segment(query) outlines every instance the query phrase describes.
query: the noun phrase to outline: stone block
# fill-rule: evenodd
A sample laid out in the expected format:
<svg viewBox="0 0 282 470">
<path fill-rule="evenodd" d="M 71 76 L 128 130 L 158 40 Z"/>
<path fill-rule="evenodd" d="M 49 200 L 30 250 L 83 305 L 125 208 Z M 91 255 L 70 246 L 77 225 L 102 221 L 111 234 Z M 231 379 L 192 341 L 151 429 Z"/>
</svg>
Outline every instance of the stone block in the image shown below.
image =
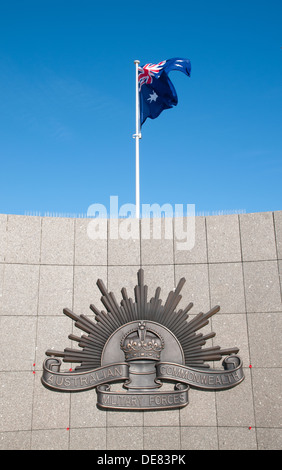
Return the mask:
<svg viewBox="0 0 282 470">
<path fill-rule="evenodd" d="M 186 237 L 182 240 L 177 241 L 177 220 L 175 220 L 174 227 L 174 243 L 175 263 L 178 264 L 201 263 L 207 263 L 207 251 L 206 230 L 206 226 L 205 217 L 199 216 L 195 218 L 195 233 L 194 235 L 195 243 L 192 249 L 182 249 L 186 246 L 182 243 L 185 242 L 187 237 L 192 229 L 192 226 L 190 229 L 189 219 L 185 218 L 183 220 L 183 231 Z M 193 237 L 191 233 L 191 240 Z"/>
<path fill-rule="evenodd" d="M 126 432 L 126 428 L 122 427 L 107 427 L 107 450 L 143 450 L 143 427 L 131 427 L 130 432 Z"/>
<path fill-rule="evenodd" d="M 87 219 L 76 219 L 75 224 L 75 265 L 107 265 L 107 219 L 98 219 L 101 226 L 101 230 L 97 233 L 93 224 L 97 220 Z M 97 238 L 98 235 L 104 238 Z"/>
<path fill-rule="evenodd" d="M 219 305 L 221 309 L 219 313 L 241 313 L 245 311 L 245 302 L 243 278 L 242 263 L 221 263 L 219 264 L 209 264 L 210 290 L 211 302 L 212 306 Z"/>
<path fill-rule="evenodd" d="M 34 377 L 32 372 L 0 372 L 0 379 L 1 386 L 0 391 L 0 414 L 1 418 L 0 423 L 0 432 L 29 430 L 31 429 L 32 411 L 33 389 Z"/>
<path fill-rule="evenodd" d="M 180 426 L 160 426 L 158 427 L 154 426 L 152 427 L 144 427 L 144 450 L 180 450 Z"/>
<path fill-rule="evenodd" d="M 70 401 L 70 393 L 63 393 L 55 391 L 52 391 L 43 386 L 41 382 L 41 373 L 35 373 L 35 379 L 33 405 L 32 430 L 59 429 L 66 429 L 69 425 Z"/>
<path fill-rule="evenodd" d="M 208 257 L 208 263 L 225 262 L 236 262 L 241 261 L 241 255 L 240 236 L 238 215 L 234 214 L 229 215 L 211 216 L 206 217 L 207 235 Z"/>
<path fill-rule="evenodd" d="M 269 312 L 282 311 L 281 294 L 277 261 L 261 261 L 259 262 L 247 262 L 243 263 L 245 290 L 247 312 Z"/>
<path fill-rule="evenodd" d="M 281 399 L 282 381 L 281 368 L 252 368 L 254 403 L 255 408 L 256 424 L 257 427 L 272 428 L 282 428 Z"/>
<path fill-rule="evenodd" d="M 100 428 L 105 428 L 107 424 L 106 417 L 107 419 L 107 413 L 103 410 L 98 409 L 96 405 L 97 396 L 95 390 L 94 389 L 80 393 L 73 393 L 71 397 L 70 427 L 71 428 L 88 428 L 95 427 L 98 434 Z"/>
<path fill-rule="evenodd" d="M 107 446 L 106 444 L 107 438 L 106 434 L 107 432 L 106 428 L 101 428 L 97 429 L 92 427 L 88 428 L 70 429 L 70 442 L 69 446 L 70 450 L 90 450 L 88 451 L 106 450 Z"/>
<path fill-rule="evenodd" d="M 270 260 L 277 258 L 275 240 L 273 220 L 273 215 L 270 211 L 265 213 L 243 214 L 239 215 L 243 261 Z"/>
<path fill-rule="evenodd" d="M 4 285 L 4 272 L 5 266 L 4 264 L 0 264 L 0 311 L 1 313 L 1 308 L 3 295 L 4 293 L 3 289 Z"/>
<path fill-rule="evenodd" d="M 142 265 L 152 265 L 173 264 L 174 260 L 173 245 L 173 218 L 155 218 L 153 219 L 145 218 L 141 220 L 141 261 Z"/>
<path fill-rule="evenodd" d="M 100 292 L 96 284 L 98 279 L 102 279 L 105 285 L 107 286 L 107 266 L 74 266 L 74 304 L 73 309 L 76 314 L 84 314 L 90 317 L 94 315 L 90 308 L 90 304 L 94 304 L 98 309 L 104 309 L 104 307 L 100 300 L 102 294 Z"/>
<path fill-rule="evenodd" d="M 189 404 L 185 407 L 180 410 L 180 423 L 182 427 L 204 426 L 211 426 L 213 427 L 217 425 L 216 417 L 216 413 L 215 392 L 207 392 L 199 390 L 193 389 L 189 389 Z"/>
<path fill-rule="evenodd" d="M 220 314 L 218 313 L 211 318 L 212 330 L 217 334 L 213 340 L 213 346 L 217 345 L 224 349 L 235 347 L 239 347 L 239 355 L 243 362 L 243 364 L 246 368 L 250 363 L 249 352 L 249 343 L 246 314 Z M 215 362 L 215 368 L 221 368 L 221 362 Z"/>
<path fill-rule="evenodd" d="M 217 414 L 218 426 L 229 427 L 241 427 L 249 426 L 253 427 L 255 422 L 252 387 L 249 369 L 244 369 L 245 379 L 237 386 L 227 390 L 216 392 Z"/>
<path fill-rule="evenodd" d="M 38 301 L 39 269 L 38 265 L 7 264 L 4 268 L 4 276 L 2 297 L 0 297 L 0 315 L 37 315 Z"/>
<path fill-rule="evenodd" d="M 73 325 L 71 319 L 65 316 L 40 316 L 38 319 L 36 343 L 36 351 L 35 370 L 42 370 L 43 361 L 48 357 L 44 353 L 49 349 L 63 351 L 65 348 L 73 346 L 67 336 L 72 333 Z M 66 363 L 62 363 L 61 370 L 66 370 L 71 367 Z"/>
<path fill-rule="evenodd" d="M 274 216 L 275 234 L 276 238 L 277 254 L 279 259 L 281 260 L 282 258 L 282 211 L 276 211 L 278 212 L 274 212 Z"/>
<path fill-rule="evenodd" d="M 36 316 L 0 316 L 0 370 L 3 371 L 32 371 L 35 358 L 36 332 Z"/>
<path fill-rule="evenodd" d="M 217 428 L 215 427 L 204 426 L 202 427 L 193 426 L 189 427 L 183 426 L 185 427 L 181 427 L 181 450 L 218 450 L 218 445 Z"/>
<path fill-rule="evenodd" d="M 0 214 L 0 263 L 4 262 L 5 261 L 6 249 L 6 245 L 7 219 L 7 215 L 3 214 Z"/>
<path fill-rule="evenodd" d="M 109 292 L 113 292 L 119 304 L 122 298 L 121 289 L 125 287 L 130 298 L 134 299 L 134 288 L 137 283 L 137 274 L 139 267 L 137 266 L 108 266 L 108 288 Z"/>
<path fill-rule="evenodd" d="M 137 219 L 109 219 L 108 224 L 108 266 L 117 265 L 121 266 L 128 265 L 140 265 L 140 221 Z"/>
<path fill-rule="evenodd" d="M 38 315 L 63 315 L 63 308 L 68 308 L 72 309 L 73 295 L 73 266 L 68 266 L 42 265 L 40 268 L 39 295 L 39 300 Z"/>
<path fill-rule="evenodd" d="M 36 451 L 45 450 L 68 450 L 69 446 L 69 431 L 65 429 L 45 429 L 43 430 L 33 430 L 31 440 L 31 450 L 38 450 Z"/>
<path fill-rule="evenodd" d="M 190 312 L 192 314 L 196 314 L 201 311 L 205 312 L 209 310 L 210 308 L 209 282 L 208 275 L 208 266 L 205 264 L 193 264 L 189 265 L 175 265 L 175 281 L 177 286 L 178 281 L 183 277 L 187 280 L 183 287 L 181 292 L 182 298 L 179 304 L 178 303 L 178 308 L 184 308 L 191 302 L 193 302 L 193 307 Z"/>
<path fill-rule="evenodd" d="M 232 427 L 232 430 L 228 427 L 218 427 L 219 450 L 227 451 L 228 450 L 257 450 L 256 433 L 255 427 L 250 429 L 247 426 L 243 427 Z"/>
<path fill-rule="evenodd" d="M 257 432 L 258 450 L 277 450 L 281 451 L 282 445 L 282 429 L 280 428 L 257 428 Z"/>
<path fill-rule="evenodd" d="M 282 291 L 282 260 L 278 260 L 278 270 L 280 283 L 281 289 L 281 293 Z"/>
<path fill-rule="evenodd" d="M 0 433 L 0 450 L 4 450 L 8 451 L 15 450 L 30 450 L 31 444 L 30 446 L 31 438 L 31 431 L 16 431 L 12 432 L 8 432 Z"/>
<path fill-rule="evenodd" d="M 6 237 L 6 251 L 5 262 L 10 263 L 38 264 L 40 260 L 41 225 L 41 218 L 37 217 L 16 215 L 9 215 L 8 217 Z"/>
<path fill-rule="evenodd" d="M 42 235 L 41 258 L 41 263 L 44 264 L 69 265 L 73 265 L 74 259 L 74 219 L 68 218 L 58 218 L 46 217 L 42 219 Z"/>
<path fill-rule="evenodd" d="M 157 266 L 146 266 L 142 267 L 144 270 L 144 282 L 148 287 L 148 300 L 155 296 L 155 292 L 157 287 L 161 287 L 160 298 L 164 304 L 170 291 L 174 289 L 175 285 L 174 274 L 174 265 L 159 265 Z"/>
<path fill-rule="evenodd" d="M 112 410 L 108 413 L 107 420 L 107 426 L 109 427 L 113 427 L 117 426 L 126 428 L 127 429 L 133 426 L 143 426 L 143 413 L 144 412 L 140 411 L 137 413 L 134 411 L 112 411 Z M 111 390 L 113 390 L 113 388 L 111 385 Z M 128 429 L 127 431 L 124 432 L 128 432 Z M 123 392 L 124 394 L 124 389 Z"/>
<path fill-rule="evenodd" d="M 282 318 L 281 313 L 256 313 L 248 316 L 248 323 L 249 337 L 251 360 L 252 367 L 282 367 L 281 345 Z"/>
</svg>

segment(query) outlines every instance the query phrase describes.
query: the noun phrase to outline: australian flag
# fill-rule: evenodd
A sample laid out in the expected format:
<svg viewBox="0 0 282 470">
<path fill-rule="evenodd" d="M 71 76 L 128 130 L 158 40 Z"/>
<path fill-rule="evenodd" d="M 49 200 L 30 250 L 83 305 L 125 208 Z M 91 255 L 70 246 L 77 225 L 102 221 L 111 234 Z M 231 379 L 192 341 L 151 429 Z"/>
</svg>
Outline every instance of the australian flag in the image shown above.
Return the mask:
<svg viewBox="0 0 282 470">
<path fill-rule="evenodd" d="M 180 70 L 190 77 L 191 69 L 190 59 L 174 58 L 173 59 L 165 60 L 156 64 L 152 64 L 150 63 L 138 68 L 139 93 L 140 101 L 140 123 L 143 124 L 148 117 L 152 119 L 157 118 L 164 109 L 168 109 L 177 105 L 178 99 L 176 91 L 168 75 L 169 72 L 173 70 Z"/>
</svg>

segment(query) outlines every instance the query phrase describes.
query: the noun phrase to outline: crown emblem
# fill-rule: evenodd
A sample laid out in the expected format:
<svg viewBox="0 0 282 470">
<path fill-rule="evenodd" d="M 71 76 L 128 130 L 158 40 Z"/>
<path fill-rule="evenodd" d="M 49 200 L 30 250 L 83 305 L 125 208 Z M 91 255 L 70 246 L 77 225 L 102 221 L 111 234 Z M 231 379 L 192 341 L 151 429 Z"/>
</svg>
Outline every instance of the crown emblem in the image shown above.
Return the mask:
<svg viewBox="0 0 282 470">
<path fill-rule="evenodd" d="M 140 322 L 137 331 L 136 329 L 131 331 L 122 339 L 121 344 L 121 348 L 124 352 L 126 361 L 130 361 L 144 359 L 158 361 L 160 360 L 160 355 L 163 348 L 164 350 L 164 341 L 160 335 L 151 329 L 147 329 L 145 322 Z"/>
</svg>

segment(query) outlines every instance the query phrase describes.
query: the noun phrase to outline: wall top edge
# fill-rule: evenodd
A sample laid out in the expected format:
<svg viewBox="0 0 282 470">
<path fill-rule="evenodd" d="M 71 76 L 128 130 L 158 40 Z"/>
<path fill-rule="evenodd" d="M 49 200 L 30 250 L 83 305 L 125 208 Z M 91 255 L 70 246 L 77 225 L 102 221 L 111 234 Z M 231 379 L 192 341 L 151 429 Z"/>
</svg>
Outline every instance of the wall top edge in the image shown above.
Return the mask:
<svg viewBox="0 0 282 470">
<path fill-rule="evenodd" d="M 48 219 L 52 220 L 56 219 L 63 220 L 76 220 L 80 221 L 93 219 L 93 217 L 87 217 L 86 213 L 82 216 L 64 215 L 55 214 L 53 215 L 27 214 L 10 214 L 0 213 L 0 218 L 6 217 L 25 218 L 29 218 Z M 282 210 L 277 210 L 275 211 L 249 212 L 235 212 L 221 213 L 225 211 L 218 211 L 218 213 L 206 213 L 207 211 L 203 211 L 194 215 L 198 218 L 209 217 L 207 218 L 217 217 L 215 218 L 221 217 L 223 218 L 233 216 L 257 216 L 269 214 L 282 214 Z M 163 217 L 161 218 L 176 219 L 181 217 L 177 214 L 172 217 Z M 111 218 L 109 217 L 105 218 L 101 217 L 101 219 L 108 220 L 116 220 L 118 217 Z M 149 217 L 144 217 L 139 220 L 149 219 Z M 120 217 L 119 220 L 122 220 L 128 217 Z M 184 214 L 184 218 L 188 217 Z M 157 217 L 150 217 L 152 219 Z M 132 220 L 137 220 L 133 218 Z"/>
</svg>

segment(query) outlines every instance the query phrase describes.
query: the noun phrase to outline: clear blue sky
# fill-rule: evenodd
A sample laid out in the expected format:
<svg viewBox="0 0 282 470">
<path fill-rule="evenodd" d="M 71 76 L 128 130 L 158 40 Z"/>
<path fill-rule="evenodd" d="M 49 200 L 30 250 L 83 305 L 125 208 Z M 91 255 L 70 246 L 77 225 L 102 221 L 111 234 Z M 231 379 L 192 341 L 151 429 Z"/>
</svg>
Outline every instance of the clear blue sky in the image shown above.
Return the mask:
<svg viewBox="0 0 282 470">
<path fill-rule="evenodd" d="M 153 2 L 74 0 L 9 0 L 0 2 L 0 213 L 22 214 L 26 211 L 49 211 L 65 213 L 85 213 L 91 204 L 100 203 L 108 207 L 110 195 L 118 195 L 120 204 L 135 202 L 135 146 L 132 135 L 135 131 L 135 106 L 134 59 L 139 59 L 142 64 L 177 57 L 190 58 L 192 66 L 191 79 L 179 72 L 171 72 L 170 77 L 177 91 L 179 103 L 174 109 L 164 111 L 159 117 L 144 124 L 140 146 L 141 203 L 196 204 L 196 211 L 208 211 L 245 209 L 249 212 L 282 210 L 282 0 L 214 0 L 182 0 Z"/>
</svg>

